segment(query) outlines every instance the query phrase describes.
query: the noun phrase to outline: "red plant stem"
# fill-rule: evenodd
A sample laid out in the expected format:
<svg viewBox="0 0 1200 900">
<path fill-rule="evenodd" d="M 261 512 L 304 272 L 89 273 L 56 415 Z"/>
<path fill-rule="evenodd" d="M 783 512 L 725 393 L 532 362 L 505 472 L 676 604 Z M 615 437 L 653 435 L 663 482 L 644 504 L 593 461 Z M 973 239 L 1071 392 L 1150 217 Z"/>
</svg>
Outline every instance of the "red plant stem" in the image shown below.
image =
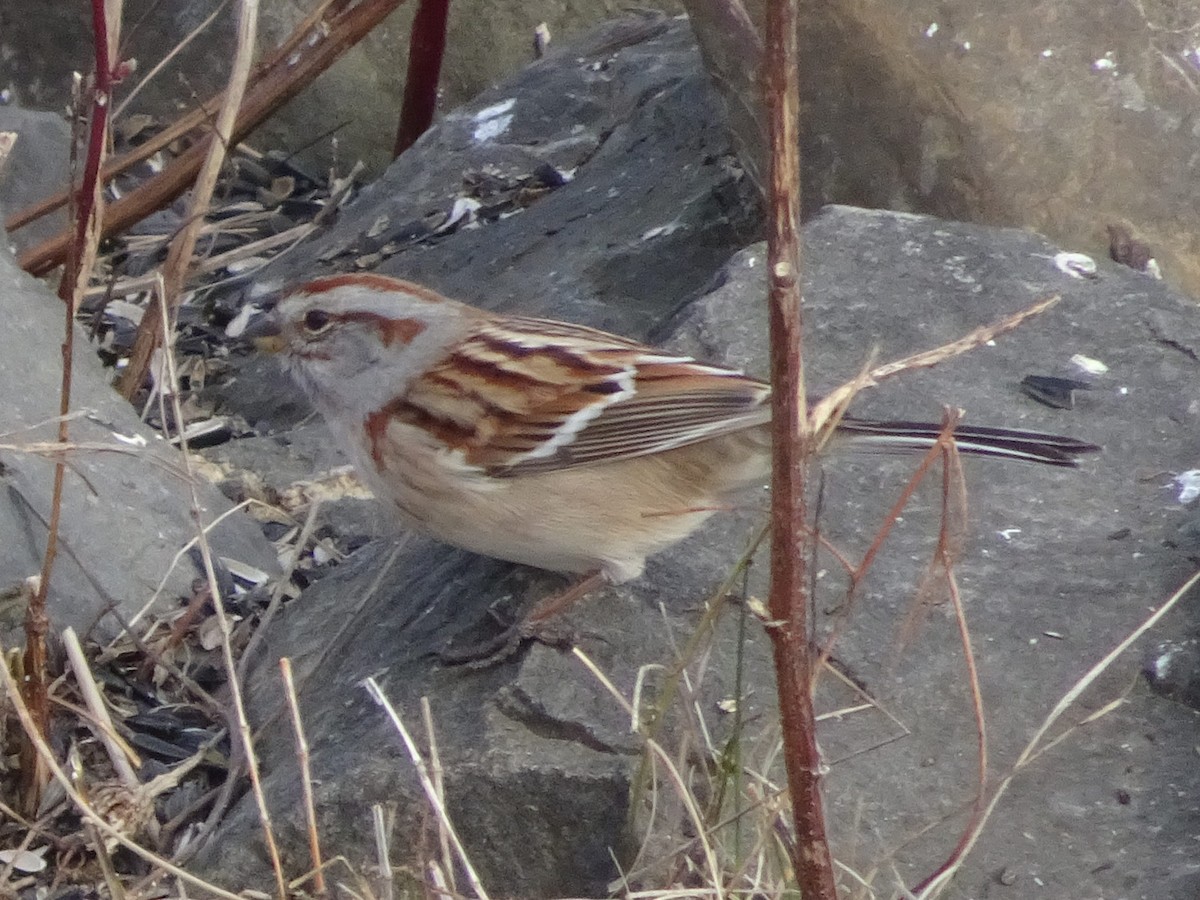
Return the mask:
<svg viewBox="0 0 1200 900">
<path fill-rule="evenodd" d="M 91 108 L 88 144 L 79 190 L 76 196 L 74 237 L 68 249 L 64 276 L 59 287 L 59 297 L 64 300 L 64 338 L 61 349 L 60 417 L 58 427 L 58 442 L 65 444 L 69 438 L 68 416 L 71 398 L 75 300 L 78 286 L 86 281 L 94 254 L 88 251 L 89 243 L 95 247 L 96 221 L 102 213 L 98 176 L 106 147 L 113 80 L 113 67 L 109 52 L 109 35 L 104 0 L 92 0 L 95 68 L 90 94 Z M 25 619 L 26 642 L 24 694 L 34 722 L 44 738 L 49 734 L 49 706 L 46 682 L 47 659 L 45 641 L 49 626 L 46 602 L 57 555 L 66 462 L 60 456 L 55 465 L 46 543 L 37 591 L 30 598 Z M 41 775 L 30 769 L 31 783 L 27 783 L 26 797 L 33 797 L 40 791 Z"/>
<path fill-rule="evenodd" d="M 404 98 L 394 146 L 394 158 L 409 148 L 431 126 L 436 108 L 438 88 L 446 40 L 447 23 L 450 0 L 420 0 L 412 26 Z"/>
<path fill-rule="evenodd" d="M 111 60 L 109 56 L 108 32 L 103 0 L 92 0 L 92 12 L 96 63 L 91 94 L 91 109 L 88 144 L 80 186 L 76 198 L 74 238 L 67 251 L 67 265 L 58 292 L 61 299 L 70 304 L 77 283 L 88 276 L 79 270 L 86 257 L 84 252 L 93 218 L 99 215 L 98 179 L 106 145 L 113 85 Z M 69 399 L 64 390 L 62 413 L 66 413 Z M 73 329 L 68 326 L 68 340 Z"/>
<path fill-rule="evenodd" d="M 768 229 L 769 304 L 773 395 L 773 472 L 770 616 L 779 625 L 771 629 L 787 777 L 797 838 L 793 863 L 800 892 L 806 900 L 835 900 L 837 894 L 825 828 L 820 785 L 821 761 L 815 738 L 815 718 L 811 702 L 812 664 L 809 648 L 809 608 L 806 579 L 807 549 L 805 490 L 811 442 L 808 425 L 801 348 L 800 245 L 798 231 L 800 171 L 798 121 L 797 13 L 795 0 L 769 0 L 767 5 L 765 87 L 770 153 Z"/>
</svg>

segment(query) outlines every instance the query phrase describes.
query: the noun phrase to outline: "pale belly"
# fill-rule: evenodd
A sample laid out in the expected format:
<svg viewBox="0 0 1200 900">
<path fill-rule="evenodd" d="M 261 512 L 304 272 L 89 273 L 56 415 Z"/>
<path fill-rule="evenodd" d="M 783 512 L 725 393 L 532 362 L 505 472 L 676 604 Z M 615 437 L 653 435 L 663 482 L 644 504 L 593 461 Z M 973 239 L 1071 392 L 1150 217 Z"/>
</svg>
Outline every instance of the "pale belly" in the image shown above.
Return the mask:
<svg viewBox="0 0 1200 900">
<path fill-rule="evenodd" d="M 710 466 L 692 464 L 693 447 L 664 454 L 507 478 L 492 477 L 464 466 L 455 455 L 430 445 L 423 433 L 395 421 L 390 430 L 386 448 L 405 447 L 404 457 L 386 449 L 373 460 L 370 447 L 354 447 L 356 462 L 372 489 L 396 508 L 405 524 L 472 552 L 559 572 L 580 573 L 602 572 L 615 583 L 639 576 L 646 558 L 683 538 L 725 504 L 728 490 L 765 476 L 765 454 L 738 452 L 743 471 L 729 473 L 738 484 L 713 479 Z"/>
</svg>

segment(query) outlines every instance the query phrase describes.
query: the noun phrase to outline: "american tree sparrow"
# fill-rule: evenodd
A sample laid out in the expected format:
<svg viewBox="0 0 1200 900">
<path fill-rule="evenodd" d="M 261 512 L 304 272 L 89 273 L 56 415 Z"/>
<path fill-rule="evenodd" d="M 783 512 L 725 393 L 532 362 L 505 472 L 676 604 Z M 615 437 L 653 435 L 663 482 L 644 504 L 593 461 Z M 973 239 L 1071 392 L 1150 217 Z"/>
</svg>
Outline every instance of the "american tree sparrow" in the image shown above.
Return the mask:
<svg viewBox="0 0 1200 900">
<path fill-rule="evenodd" d="M 770 386 L 737 371 L 702 363 L 587 327 L 540 319 L 492 314 L 442 296 L 420 285 L 372 273 L 323 277 L 286 294 L 249 332 L 261 349 L 276 352 L 352 456 L 372 490 L 392 503 L 407 524 L 451 544 L 485 555 L 560 572 L 599 574 L 613 583 L 639 576 L 647 557 L 683 539 L 746 486 L 763 482 L 770 470 Z M 1075 467 L 1077 456 L 1100 448 L 1072 438 L 1006 428 L 959 426 L 954 433 L 960 453 Z M 938 439 L 940 425 L 842 418 L 836 432 L 846 442 L 872 449 L 924 451 Z"/>
</svg>

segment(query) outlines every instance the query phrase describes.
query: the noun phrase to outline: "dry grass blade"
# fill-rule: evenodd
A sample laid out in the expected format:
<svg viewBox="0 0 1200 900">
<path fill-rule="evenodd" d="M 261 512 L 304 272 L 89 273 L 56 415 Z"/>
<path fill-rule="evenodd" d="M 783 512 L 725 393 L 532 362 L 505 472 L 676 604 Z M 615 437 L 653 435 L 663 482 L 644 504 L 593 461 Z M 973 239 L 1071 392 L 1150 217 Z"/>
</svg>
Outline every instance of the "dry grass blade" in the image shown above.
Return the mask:
<svg viewBox="0 0 1200 900">
<path fill-rule="evenodd" d="M 37 733 L 32 718 L 19 689 L 5 665 L 0 667 L 0 678 L 3 682 L 5 691 L 22 725 L 44 764 L 87 822 L 93 825 L 106 837 L 126 848 L 150 864 L 183 881 L 224 900 L 245 900 L 240 895 L 229 892 L 188 872 L 142 846 L 108 823 L 86 800 L 76 788 L 72 780 L 59 764 L 46 741 Z"/>
<path fill-rule="evenodd" d="M 270 235 L 194 262 L 188 273 L 188 283 L 238 262 L 281 247 L 285 248 L 280 254 L 288 252 L 318 228 L 315 223 L 304 222 L 277 234 Z M 119 278 L 111 284 L 95 285 L 87 289 L 86 296 L 90 298 L 108 295 L 120 296 L 153 289 L 157 286 L 160 274 L 156 272 L 134 277 Z M 208 282 L 207 286 L 212 287 L 221 282 Z"/>
<path fill-rule="evenodd" d="M 353 609 L 348 611 L 339 627 L 324 641 L 321 649 L 310 658 L 305 658 L 306 667 L 299 680 L 299 686 L 302 691 L 309 676 L 313 673 L 321 670 L 325 658 L 337 648 L 344 633 L 361 620 L 361 614 L 366 605 L 379 590 L 411 536 L 406 534 L 397 541 L 381 565 L 376 575 Z M 260 732 L 273 724 L 284 709 L 280 705 L 265 717 L 260 727 Z"/>
<path fill-rule="evenodd" d="M 488 896 L 457 834 L 431 777 L 425 761 L 399 715 L 374 678 L 369 676 L 363 683 L 371 697 L 382 707 L 400 736 L 414 766 L 423 791 L 435 814 L 465 873 L 472 890 L 479 900 L 487 900 Z"/>
<path fill-rule="evenodd" d="M 837 411 L 845 408 L 859 391 L 905 372 L 931 367 L 981 346 L 1018 327 L 1027 320 L 1048 310 L 1060 301 L 1060 296 L 1053 295 L 1001 320 L 978 328 L 952 342 L 876 367 L 833 390 L 812 407 L 809 416 L 813 430 L 818 432 L 827 427 L 827 421 L 837 418 Z"/>
<path fill-rule="evenodd" d="M 957 844 L 946 861 L 939 867 L 938 871 L 953 867 L 966 850 L 971 836 L 978 824 L 987 800 L 988 770 L 987 731 L 978 671 L 972 646 L 965 612 L 954 571 L 961 547 L 963 524 L 965 519 L 966 493 L 961 463 L 952 435 L 959 417 L 947 409 L 939 442 L 943 457 L 943 501 L 938 543 L 925 583 L 930 583 L 935 577 L 943 580 L 953 607 L 958 628 L 977 731 L 978 763 L 976 795 L 971 815 Z M 913 605 L 915 614 L 924 604 L 925 598 L 919 594 Z"/>
<path fill-rule="evenodd" d="M 947 580 L 961 555 L 967 516 L 966 485 L 960 458 L 953 435 L 963 412 L 947 408 L 944 412 L 942 431 L 930 455 L 941 459 L 943 478 L 938 539 L 933 553 L 909 605 L 909 611 L 899 629 L 896 645 L 901 652 L 913 639 L 928 610 L 943 602 L 951 586 Z"/>
<path fill-rule="evenodd" d="M 741 556 L 722 582 L 705 601 L 703 614 L 682 650 L 675 654 L 675 659 L 658 689 L 653 707 L 645 718 L 651 724 L 644 736 L 652 740 L 657 737 L 658 731 L 667 720 L 667 710 L 675 702 L 687 666 L 698 657 L 711 638 L 713 631 L 725 607 L 725 600 L 730 594 L 736 581 L 743 575 L 768 533 L 768 526 L 764 525 L 758 530 Z M 649 760 L 644 758 L 634 778 L 631 790 L 632 796 L 643 796 L 650 782 Z M 629 827 L 637 831 L 638 826 L 634 815 L 637 807 L 631 805 Z M 635 696 L 631 715 L 635 715 L 641 704 Z M 640 722 L 635 718 L 630 728 Z"/>
<path fill-rule="evenodd" d="M 245 644 L 238 665 L 238 677 L 243 681 L 260 645 L 266 638 L 269 625 L 282 607 L 285 592 L 293 576 L 301 557 L 311 538 L 316 526 L 317 516 L 321 503 L 320 499 L 315 499 L 311 503 L 307 517 L 295 542 L 294 548 L 283 571 L 275 583 L 267 609 L 263 613 L 259 621 L 258 626 Z M 289 680 L 291 675 L 289 662 Z"/>
<path fill-rule="evenodd" d="M 172 311 L 178 303 L 201 227 L 229 147 L 249 79 L 257 32 L 258 0 L 240 0 L 237 27 L 237 44 L 224 98 L 214 124 L 214 139 L 209 142 L 206 155 L 191 192 L 185 224 L 172 242 L 162 268 L 163 292 L 167 309 Z M 130 400 L 144 382 L 153 352 L 159 345 L 161 331 L 159 317 L 166 318 L 167 313 L 153 303 L 146 311 L 138 327 L 129 361 L 120 381 L 120 391 Z"/>
<path fill-rule="evenodd" d="M 271 860 L 278 896 L 282 900 L 288 896 L 288 890 L 264 792 L 232 646 L 232 634 L 213 560 L 214 555 L 208 541 L 208 529 L 202 525 L 203 515 L 196 482 L 192 476 L 186 438 L 179 434 L 183 463 L 189 476 L 190 504 L 193 520 L 197 524 L 196 541 L 200 554 L 216 620 L 220 629 L 222 659 L 226 671 L 236 727 L 241 749 L 244 754 L 268 852 Z M 158 320 L 164 331 L 162 339 L 167 351 L 164 355 L 165 373 L 174 410 L 174 421 L 183 423 L 178 377 L 174 355 L 171 351 L 165 295 L 160 291 L 158 296 L 160 316 Z M 244 0 L 243 12 L 249 14 L 257 9 L 251 0 Z"/>
<path fill-rule="evenodd" d="M 172 573 L 179 564 L 196 548 L 201 546 L 200 535 L 192 538 L 178 550 L 167 567 L 155 590 L 139 610 L 126 621 L 121 623 L 123 631 L 132 634 L 132 628 L 148 615 L 158 602 L 166 589 Z M 201 529 L 205 537 L 226 519 L 236 515 L 257 501 L 247 500 L 231 508 L 218 516 Z M 190 480 L 193 476 L 185 471 L 186 480 Z M 118 638 L 114 638 L 108 649 L 115 643 Z"/>
<path fill-rule="evenodd" d="M 296 741 L 296 751 L 300 768 L 305 816 L 308 833 L 310 854 L 314 879 L 314 887 L 318 894 L 325 895 L 327 891 L 324 875 L 313 793 L 308 742 L 304 730 L 293 678 L 291 660 L 284 656 L 279 661 L 286 697 Z"/>
<path fill-rule="evenodd" d="M 11 152 L 15 145 L 18 137 L 17 133 L 13 132 L 0 132 L 0 173 L 2 173 L 6 165 Z"/>
<path fill-rule="evenodd" d="M 857 566 L 848 565 L 844 556 L 836 550 L 831 551 L 849 571 L 850 582 L 841 605 L 840 617 L 822 645 L 820 659 L 821 672 L 833 654 L 833 649 L 850 619 L 858 598 L 860 588 L 878 556 L 888 536 L 897 524 L 917 489 L 944 453 L 940 442 L 930 447 L 923 456 L 901 491 L 900 495 L 885 515 L 868 548 Z"/>
<path fill-rule="evenodd" d="M 434 789 L 443 805 L 445 804 L 444 770 L 442 764 L 432 717 L 431 706 L 427 697 L 422 697 L 420 702 L 423 727 L 426 733 L 429 750 L 431 777 Z M 458 894 L 452 855 L 447 833 L 440 829 L 438 835 L 440 846 L 442 870 L 447 881 L 447 887 L 454 894 Z"/>
<path fill-rule="evenodd" d="M 927 883 L 913 890 L 917 900 L 929 900 L 939 895 L 946 887 L 980 837 L 987 822 L 1014 779 L 1044 749 L 1042 743 L 1047 733 L 1089 686 L 1138 640 L 1178 605 L 1200 582 L 1200 571 L 1192 576 L 1156 611 L 1145 620 L 1081 677 L 1063 696 L 1050 712 L 1029 741 L 1010 771 L 1000 782 L 953 865 L 938 873 Z M 1115 704 L 1110 704 L 1103 709 L 1085 718 L 1084 722 L 1091 722 L 1115 708 Z"/>
<path fill-rule="evenodd" d="M 381 889 L 381 900 L 392 900 L 394 893 L 394 874 L 391 864 L 390 858 L 388 834 L 383 807 L 380 803 L 372 804 L 372 824 L 375 843 L 377 863 L 380 875 Z"/>
<path fill-rule="evenodd" d="M 701 846 L 711 882 L 711 896 L 725 897 L 723 874 L 714 848 L 709 838 L 709 827 L 696 803 L 687 783 L 670 757 L 658 742 L 646 737 L 639 732 L 644 741 L 645 745 L 664 767 L 676 790 L 678 798 L 688 813 L 695 831 L 695 835 Z M 610 680 L 584 652 L 577 647 L 570 651 L 603 687 L 621 706 L 633 721 L 638 721 L 635 709 Z M 669 896 L 668 893 L 655 896 Z M 694 892 L 689 896 L 698 896 Z"/>
<path fill-rule="evenodd" d="M 78 686 L 88 710 L 96 723 L 95 732 L 108 754 L 114 768 L 122 782 L 128 789 L 135 790 L 141 785 L 130 763 L 126 746 L 116 738 L 117 732 L 106 705 L 93 678 L 82 648 L 73 628 L 67 627 L 62 634 L 63 642 Z"/>
</svg>

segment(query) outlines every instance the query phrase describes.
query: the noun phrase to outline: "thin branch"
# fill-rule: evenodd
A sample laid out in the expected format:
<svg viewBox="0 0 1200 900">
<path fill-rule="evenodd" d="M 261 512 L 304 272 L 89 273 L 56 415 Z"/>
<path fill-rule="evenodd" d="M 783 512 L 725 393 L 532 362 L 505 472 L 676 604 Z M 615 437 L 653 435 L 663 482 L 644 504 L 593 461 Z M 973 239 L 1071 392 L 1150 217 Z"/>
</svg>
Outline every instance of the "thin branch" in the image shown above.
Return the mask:
<svg viewBox="0 0 1200 900">
<path fill-rule="evenodd" d="M 258 0 L 241 0 L 238 22 L 238 40 L 225 95 L 214 126 L 215 140 L 211 141 L 191 194 L 186 223 L 173 240 L 162 268 L 164 304 L 153 304 L 147 308 L 139 324 L 128 364 L 118 386 L 125 397 L 130 400 L 145 380 L 153 352 L 159 344 L 160 316 L 175 309 L 178 304 L 195 245 L 229 146 L 249 79 L 257 32 Z M 160 313 L 162 305 L 168 310 Z"/>
<path fill-rule="evenodd" d="M 999 320 L 979 327 L 949 343 L 875 367 L 833 390 L 812 407 L 809 417 L 814 429 L 821 429 L 826 421 L 847 405 L 856 392 L 909 371 L 932 367 L 982 345 L 1016 328 L 1029 319 L 1050 309 L 1061 300 L 1061 295 L 1052 295 Z"/>
<path fill-rule="evenodd" d="M 99 173 L 102 183 L 107 183 L 210 121 L 222 102 L 223 92 L 210 98 L 143 143 L 106 162 Z M 322 25 L 325 12 L 334 4 L 334 0 L 323 0 L 293 31 L 291 35 L 257 68 L 254 81 L 258 81 L 291 56 Z M 4 222 L 4 228 L 10 234 L 22 227 L 57 210 L 69 202 L 70 193 L 64 190 L 10 215 Z"/>
<path fill-rule="evenodd" d="M 228 687 L 241 751 L 244 755 L 268 853 L 271 861 L 279 900 L 285 900 L 289 895 L 263 787 L 242 690 L 233 656 L 232 632 L 213 561 L 214 555 L 208 540 L 208 531 L 203 525 L 197 480 L 191 477 L 190 460 L 186 439 L 179 431 L 181 456 L 189 475 L 190 505 L 197 528 L 196 538 L 221 637 L 222 659 L 228 679 Z M 164 355 L 167 389 L 174 405 L 174 421 L 181 424 L 184 420 L 180 405 L 178 380 L 173 352 L 169 352 L 170 334 L 166 332 L 167 315 L 165 309 L 160 308 L 159 322 L 164 326 L 163 342 L 169 351 Z M 253 28 L 246 20 L 257 14 L 257 0 L 242 0 L 239 33 L 252 35 Z M 165 307 L 165 298 L 161 291 L 158 298 L 160 307 Z"/>
<path fill-rule="evenodd" d="M 229 143 L 235 145 L 283 104 L 294 97 L 384 18 L 399 6 L 402 0 L 363 0 L 330 19 L 327 34 L 324 29 L 316 30 L 317 40 L 297 46 L 293 55 L 281 56 L 277 53 L 274 65 L 259 71 L 241 109 Z M 108 237 L 121 232 L 153 211 L 167 205 L 190 186 L 207 154 L 213 135 L 207 134 L 182 153 L 160 173 L 108 207 L 101 236 Z M 18 256 L 18 264 L 32 275 L 44 275 L 63 262 L 71 237 L 66 233 L 59 233 Z M 202 116 L 193 128 L 208 117 Z"/>
<path fill-rule="evenodd" d="M 420 0 L 411 28 L 408 65 L 402 108 L 392 155 L 398 156 L 411 146 L 431 125 L 436 108 L 439 83 L 445 47 L 447 22 L 450 0 Z"/>
<path fill-rule="evenodd" d="M 798 886 L 806 900 L 835 900 L 837 891 L 826 833 L 820 785 L 822 766 L 816 739 L 811 695 L 813 658 L 809 650 L 809 611 L 805 490 L 813 440 L 806 404 L 801 346 L 802 330 L 800 285 L 801 259 L 798 225 L 800 174 L 798 121 L 799 97 L 796 0 L 769 0 L 767 10 L 765 88 L 770 151 L 768 206 L 768 259 L 773 444 L 771 578 L 769 608 L 773 624 L 768 630 L 772 639 L 786 769 L 796 840 L 792 859 Z"/>
<path fill-rule="evenodd" d="M 327 892 L 323 868 L 312 787 L 309 747 L 304 730 L 294 683 L 290 658 L 282 657 L 279 662 L 296 742 L 296 750 L 301 772 L 302 793 L 310 847 L 310 854 L 314 875 L 314 888 L 318 894 L 324 896 Z"/>
<path fill-rule="evenodd" d="M 60 415 L 56 440 L 63 445 L 69 441 L 69 417 L 72 389 L 75 324 L 73 316 L 80 302 L 97 252 L 104 207 L 99 175 L 106 151 L 116 63 L 111 56 L 119 33 L 120 3 L 91 0 L 95 65 L 90 88 L 90 118 L 86 157 L 74 209 L 75 217 L 73 236 L 68 245 L 67 267 L 58 292 L 64 303 L 64 338 L 61 347 Z M 41 736 L 49 734 L 49 708 L 46 684 L 46 636 L 49 626 L 46 604 L 58 551 L 66 461 L 61 455 L 55 465 L 47 536 L 40 577 L 26 611 L 25 692 Z M 25 799 L 34 801 L 46 781 L 46 770 L 26 747 L 26 761 L 33 764 L 25 773 Z"/>
<path fill-rule="evenodd" d="M 938 872 L 928 881 L 916 887 L 910 895 L 920 900 L 928 900 L 941 892 L 961 866 L 982 833 L 984 826 L 1019 773 L 1025 768 L 1045 749 L 1043 742 L 1050 729 L 1112 663 L 1157 624 L 1200 584 L 1200 571 L 1187 579 L 1184 584 L 1171 595 L 1162 606 L 1146 619 L 1091 668 L 1065 693 L 1039 726 L 1008 774 L 1001 781 L 958 857 L 952 865 Z M 1089 715 L 1084 722 L 1093 721 L 1101 715 L 1111 711 L 1112 704 Z"/>
<path fill-rule="evenodd" d="M 63 631 L 62 638 L 79 689 L 89 713 L 96 723 L 94 732 L 106 750 L 113 767 L 124 786 L 131 791 L 137 790 L 140 784 L 123 747 L 116 737 L 116 729 L 94 679 L 77 636 L 72 628 L 68 627 Z"/>
</svg>

